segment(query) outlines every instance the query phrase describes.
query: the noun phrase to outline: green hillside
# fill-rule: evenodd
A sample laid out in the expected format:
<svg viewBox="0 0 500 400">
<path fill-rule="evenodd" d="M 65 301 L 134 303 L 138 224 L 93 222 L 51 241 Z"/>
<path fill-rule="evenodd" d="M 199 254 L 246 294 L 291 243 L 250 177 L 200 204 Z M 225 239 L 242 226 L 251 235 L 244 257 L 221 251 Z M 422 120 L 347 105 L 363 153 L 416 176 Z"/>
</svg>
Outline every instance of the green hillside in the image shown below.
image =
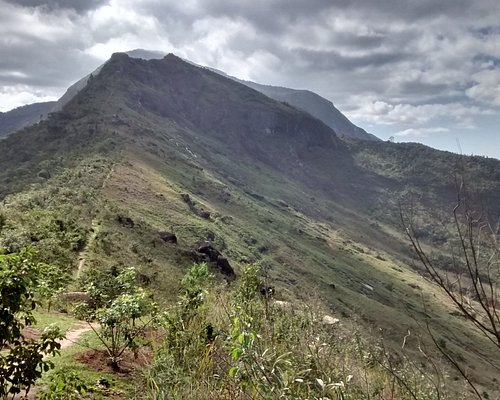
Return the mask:
<svg viewBox="0 0 500 400">
<path fill-rule="evenodd" d="M 161 306 L 167 308 L 177 300 L 181 279 L 193 262 L 201 260 L 197 245 L 208 240 L 228 260 L 239 278 L 246 263 L 260 263 L 262 276 L 268 284 L 276 286 L 276 298 L 300 304 L 318 304 L 323 311 L 383 337 L 389 348 L 397 349 L 411 331 L 406 350 L 420 361 L 419 340 L 429 345 L 426 324 L 466 366 L 473 378 L 491 394 L 497 389 L 498 372 L 488 363 L 500 363 L 499 351 L 459 315 L 441 291 L 425 277 L 410 248 L 399 220 L 399 207 L 416 211 L 424 242 L 438 251 L 450 241 L 452 210 L 456 200 L 455 174 L 464 170 L 481 204 L 493 218 L 500 215 L 500 162 L 492 159 L 463 157 L 418 145 L 340 140 L 329 127 L 305 113 L 215 73 L 193 66 L 170 54 L 162 60 L 135 60 L 124 54 L 115 54 L 89 83 L 61 112 L 53 114 L 49 119 L 0 141 L 0 252 L 9 254 L 31 244 L 37 251 L 37 260 L 56 266 L 60 272 L 68 274 L 69 289 L 80 290 L 77 278 L 94 268 L 103 271 L 135 266 Z M 214 262 L 209 265 L 220 283 L 226 278 Z M 178 243 L 163 241 L 161 232 L 175 233 Z M 449 379 L 457 381 L 463 379 L 453 371 Z"/>
</svg>

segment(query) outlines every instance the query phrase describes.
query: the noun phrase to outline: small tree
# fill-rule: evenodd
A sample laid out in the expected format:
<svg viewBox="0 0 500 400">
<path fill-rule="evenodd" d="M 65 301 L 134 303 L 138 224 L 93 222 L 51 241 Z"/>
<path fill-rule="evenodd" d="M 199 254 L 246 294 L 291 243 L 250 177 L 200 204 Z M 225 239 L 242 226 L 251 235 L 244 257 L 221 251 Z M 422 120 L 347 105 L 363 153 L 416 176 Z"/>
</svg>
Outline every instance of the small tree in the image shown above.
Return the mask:
<svg viewBox="0 0 500 400">
<path fill-rule="evenodd" d="M 37 264 L 33 262 L 31 253 L 26 249 L 19 253 L 0 257 L 0 397 L 4 399 L 8 397 L 14 398 L 22 390 L 28 391 L 37 379 L 46 371 L 53 367 L 53 362 L 44 359 L 44 355 L 56 355 L 61 345 L 56 341 L 63 337 L 57 328 L 51 327 L 44 330 L 40 338 L 36 340 L 26 338 L 23 334 L 23 329 L 27 326 L 32 325 L 36 322 L 32 312 L 36 307 L 35 294 L 39 281 L 39 269 Z"/>
<path fill-rule="evenodd" d="M 98 281 L 88 280 L 85 288 L 91 297 L 90 301 L 81 303 L 77 308 L 77 314 L 86 319 L 98 338 L 105 347 L 108 353 L 111 367 L 115 370 L 120 370 L 119 362 L 126 349 L 136 350 L 138 346 L 138 340 L 144 333 L 147 327 L 154 319 L 156 308 L 151 296 L 137 284 L 136 272 L 134 268 L 127 268 L 116 275 L 112 272 L 108 274 L 97 274 Z M 97 321 L 101 327 L 100 331 L 92 325 L 91 321 Z"/>
<path fill-rule="evenodd" d="M 442 266 L 441 262 L 430 256 L 421 243 L 417 230 L 409 217 L 400 210 L 400 217 L 406 233 L 417 256 L 431 280 L 439 286 L 462 315 L 480 331 L 500 352 L 500 249 L 498 245 L 498 228 L 493 227 L 484 213 L 474 210 L 469 201 L 463 179 L 459 179 L 457 183 L 457 201 L 453 211 L 453 223 L 455 234 L 450 251 L 451 255 L 451 265 Z M 434 343 L 447 360 L 451 362 L 470 385 L 478 397 L 482 398 L 475 386 L 469 379 L 460 364 L 453 358 L 443 342 L 435 338 L 430 331 Z M 491 360 L 489 364 L 500 371 L 500 365 L 495 365 Z"/>
</svg>

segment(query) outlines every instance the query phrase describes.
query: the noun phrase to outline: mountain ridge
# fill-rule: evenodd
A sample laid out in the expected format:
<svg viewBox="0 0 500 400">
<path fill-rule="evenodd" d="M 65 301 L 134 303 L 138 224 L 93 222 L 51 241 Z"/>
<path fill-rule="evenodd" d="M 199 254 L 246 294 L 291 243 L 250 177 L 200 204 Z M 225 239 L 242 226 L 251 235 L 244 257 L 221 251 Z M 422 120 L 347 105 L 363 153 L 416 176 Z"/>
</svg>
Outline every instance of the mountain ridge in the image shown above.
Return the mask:
<svg viewBox="0 0 500 400">
<path fill-rule="evenodd" d="M 241 80 L 231 77 L 223 72 L 216 69 L 200 66 L 216 73 L 230 78 L 246 85 L 276 100 L 286 102 L 293 106 L 309 113 L 329 126 L 335 131 L 348 137 L 370 140 L 377 140 L 379 139 L 351 123 L 339 110 L 337 110 L 331 101 L 327 100 L 316 94 L 307 90 L 299 90 L 273 86 L 263 85 L 254 82 Z M 45 110 L 42 119 L 46 117 L 49 112 L 55 112 L 59 111 L 80 91 L 87 85 L 89 78 L 99 74 L 103 64 L 90 74 L 79 80 L 69 87 L 60 99 L 49 109 Z M 161 52 L 153 51 L 148 51 L 137 49 L 124 53 L 133 58 L 143 59 L 147 60 L 164 58 Z M 29 124 L 26 123 L 21 125 L 14 125 L 5 131 L 4 135 L 23 128 Z M 3 121 L 0 118 L 0 129 Z M 199 66 L 186 60 L 183 61 Z M 3 132 L 0 130 L 0 137 Z"/>
</svg>

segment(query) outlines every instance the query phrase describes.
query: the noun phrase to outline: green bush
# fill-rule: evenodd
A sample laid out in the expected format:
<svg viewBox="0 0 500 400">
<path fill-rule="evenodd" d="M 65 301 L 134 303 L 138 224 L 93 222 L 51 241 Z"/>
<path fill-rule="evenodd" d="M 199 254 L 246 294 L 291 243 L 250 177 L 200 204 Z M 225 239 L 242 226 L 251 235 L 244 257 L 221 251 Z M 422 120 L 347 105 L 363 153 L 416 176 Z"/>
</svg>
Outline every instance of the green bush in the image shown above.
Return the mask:
<svg viewBox="0 0 500 400">
<path fill-rule="evenodd" d="M 257 289 L 261 283 L 258 265 L 242 266 L 241 278 L 235 287 L 230 288 L 225 284 L 210 287 L 205 265 L 195 265 L 187 272 L 178 304 L 167 311 L 163 319 L 164 341 L 157 349 L 153 363 L 144 373 L 146 391 L 143 398 L 166 399 L 279 399 L 366 399 L 375 398 L 432 400 L 446 397 L 444 387 L 433 383 L 433 375 L 416 363 L 406 360 L 395 362 L 382 347 L 368 343 L 359 332 L 345 324 L 324 325 L 321 312 L 305 306 L 298 308 L 289 303 L 275 302 L 261 295 Z"/>
</svg>

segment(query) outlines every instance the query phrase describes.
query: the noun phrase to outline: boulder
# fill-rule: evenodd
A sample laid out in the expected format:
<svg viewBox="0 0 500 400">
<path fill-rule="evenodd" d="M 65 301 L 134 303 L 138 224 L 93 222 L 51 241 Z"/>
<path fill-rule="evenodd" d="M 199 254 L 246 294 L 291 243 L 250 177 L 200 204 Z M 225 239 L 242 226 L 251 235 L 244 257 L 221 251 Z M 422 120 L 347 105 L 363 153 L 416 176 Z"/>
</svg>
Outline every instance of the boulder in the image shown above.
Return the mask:
<svg viewBox="0 0 500 400">
<path fill-rule="evenodd" d="M 189 194 L 185 193 L 181 193 L 181 195 L 180 195 L 182 199 L 185 203 L 191 204 L 192 202 L 192 201 Z"/>
<path fill-rule="evenodd" d="M 206 219 L 210 219 L 211 215 L 209 211 L 202 210 L 198 212 L 198 216 L 200 216 L 202 218 Z"/>
<path fill-rule="evenodd" d="M 292 312 L 296 311 L 294 306 L 291 302 L 285 301 L 275 300 L 273 304 L 278 308 L 283 310 L 285 311 Z"/>
<path fill-rule="evenodd" d="M 217 261 L 217 265 L 221 272 L 225 275 L 230 277 L 234 277 L 235 275 L 234 269 L 231 266 L 227 258 L 220 256 L 218 256 Z"/>
<path fill-rule="evenodd" d="M 332 325 L 336 324 L 340 322 L 340 320 L 331 316 L 327 315 L 325 315 L 322 320 L 322 323 L 325 325 Z"/>
<path fill-rule="evenodd" d="M 177 238 L 175 234 L 170 232 L 162 231 L 157 233 L 159 234 L 159 236 L 164 242 L 169 243 L 177 244 Z"/>
<path fill-rule="evenodd" d="M 218 258 L 221 254 L 211 243 L 207 241 L 208 242 L 204 242 L 197 247 L 196 251 L 205 255 L 206 255 L 211 262 L 217 262 Z"/>
</svg>

